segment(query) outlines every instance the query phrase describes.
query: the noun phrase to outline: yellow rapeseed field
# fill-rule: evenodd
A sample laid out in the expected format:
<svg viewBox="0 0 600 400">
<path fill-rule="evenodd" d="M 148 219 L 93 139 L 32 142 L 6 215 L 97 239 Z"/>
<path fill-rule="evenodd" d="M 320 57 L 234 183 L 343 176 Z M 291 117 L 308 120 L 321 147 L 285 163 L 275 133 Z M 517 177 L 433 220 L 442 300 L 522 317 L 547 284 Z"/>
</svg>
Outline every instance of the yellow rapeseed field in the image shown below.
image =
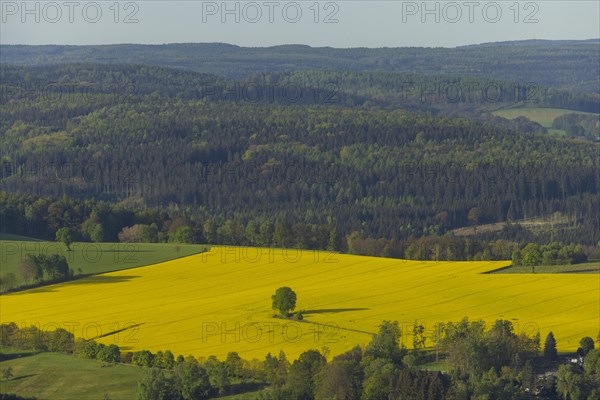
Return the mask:
<svg viewBox="0 0 600 400">
<path fill-rule="evenodd" d="M 21 325 L 38 325 L 45 330 L 59 326 L 73 331 L 77 337 L 94 338 L 106 344 L 116 343 L 126 350 L 170 350 L 175 354 L 224 357 L 229 351 L 236 351 L 244 358 L 263 358 L 267 352 L 276 353 L 283 349 L 291 360 L 307 349 L 329 349 L 332 356 L 357 345 L 365 345 L 383 320 L 398 320 L 403 328 L 403 342 L 411 347 L 410 331 L 415 320 L 425 324 L 428 331 L 439 321 L 457 321 L 466 316 L 491 323 L 498 318 L 511 320 L 517 330 L 532 333 L 539 330 L 543 339 L 550 329 L 556 336 L 559 350 L 575 350 L 582 336 L 596 336 L 600 328 L 600 276 L 580 274 L 483 274 L 510 262 L 444 262 L 410 261 L 305 251 L 227 247 L 214 247 L 209 252 L 159 264 L 111 273 L 28 291 L 0 296 L 0 322 L 15 322 Z M 290 286 L 298 295 L 297 309 L 303 310 L 304 322 L 297 322 L 273 318 L 271 296 L 280 286 Z"/>
</svg>

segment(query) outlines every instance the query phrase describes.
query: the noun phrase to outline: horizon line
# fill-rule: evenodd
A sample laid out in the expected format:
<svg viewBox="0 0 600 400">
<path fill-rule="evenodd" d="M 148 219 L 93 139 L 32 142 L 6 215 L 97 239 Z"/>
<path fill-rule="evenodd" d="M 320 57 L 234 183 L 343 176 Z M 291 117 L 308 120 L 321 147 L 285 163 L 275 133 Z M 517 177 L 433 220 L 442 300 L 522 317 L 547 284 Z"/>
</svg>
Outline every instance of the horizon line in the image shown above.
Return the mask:
<svg viewBox="0 0 600 400">
<path fill-rule="evenodd" d="M 271 45 L 245 46 L 226 42 L 179 42 L 157 43 L 141 43 L 129 42 L 113 43 L 91 44 L 68 44 L 54 43 L 36 44 L 14 43 L 0 43 L 0 46 L 18 46 L 37 47 L 52 46 L 75 47 L 92 47 L 115 46 L 161 46 L 184 45 L 223 45 L 240 48 L 244 48 L 265 49 L 279 47 L 306 47 L 314 49 L 386 49 L 412 48 L 435 49 L 456 49 L 465 47 L 509 43 L 532 42 L 600 42 L 600 37 L 596 38 L 578 39 L 542 39 L 536 38 L 512 40 L 504 40 L 489 42 L 471 43 L 448 47 L 446 46 L 385 46 L 375 47 L 363 46 L 345 47 L 323 46 L 316 46 L 300 43 L 286 43 Z"/>
</svg>

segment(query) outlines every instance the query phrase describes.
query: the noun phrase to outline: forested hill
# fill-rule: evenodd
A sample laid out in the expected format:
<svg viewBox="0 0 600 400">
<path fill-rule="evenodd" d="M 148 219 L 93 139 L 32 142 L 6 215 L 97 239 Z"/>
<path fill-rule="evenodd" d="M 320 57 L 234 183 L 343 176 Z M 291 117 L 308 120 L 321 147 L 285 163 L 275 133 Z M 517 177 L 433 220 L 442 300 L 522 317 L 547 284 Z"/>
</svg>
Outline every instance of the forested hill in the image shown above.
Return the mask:
<svg viewBox="0 0 600 400">
<path fill-rule="evenodd" d="M 24 85 L 24 92 L 5 91 L 0 107 L 0 146 L 3 165 L 0 189 L 10 192 L 59 197 L 94 198 L 116 203 L 123 201 L 157 207 L 182 209 L 210 226 L 246 226 L 253 220 L 322 226 L 334 224 L 341 237 L 357 230 L 370 237 L 401 238 L 443 233 L 468 224 L 504 221 L 559 212 L 569 215 L 575 224 L 554 236 L 568 242 L 596 243 L 599 236 L 598 144 L 469 120 L 369 106 L 346 107 L 342 104 L 324 102 L 259 103 L 195 96 L 193 86 L 189 92 L 174 90 L 173 83 L 190 79 L 219 79 L 212 76 L 142 67 L 79 66 L 51 67 L 46 72 L 7 68 L 2 71 Z M 75 83 L 75 90 L 59 97 L 52 94 L 52 81 L 57 85 Z M 84 81 L 103 90 L 91 94 L 77 89 Z M 4 221 L 12 221 L 17 214 L 9 207 L 0 208 Z M 128 79 L 138 76 L 140 90 L 129 90 Z"/>
<path fill-rule="evenodd" d="M 26 66 L 0 65 L 0 101 L 16 100 L 38 96 L 54 98 L 75 93 L 85 93 L 88 97 L 100 94 L 108 94 L 126 99 L 146 95 L 185 99 L 219 100 L 250 103 L 301 104 L 322 104 L 341 107 L 399 109 L 451 116 L 490 118 L 489 112 L 500 109 L 527 106 L 557 108 L 596 113 L 600 113 L 600 94 L 576 92 L 564 89 L 555 89 L 532 84 L 522 84 L 479 77 L 453 75 L 421 74 L 390 72 L 358 72 L 323 70 L 308 70 L 254 74 L 241 80 L 192 71 L 147 65 L 134 65 L 82 63 L 41 66 Z M 544 131 L 539 125 L 524 121 L 516 122 L 495 118 L 493 122 L 531 132 Z"/>
<path fill-rule="evenodd" d="M 218 43 L 195 44 L 141 45 L 68 46 L 49 45 L 45 46 L 0 45 L 1 63 L 31 65 L 83 62 L 143 64 L 183 68 L 237 78 L 264 72 L 280 72 L 304 69 L 322 69 L 352 71 L 384 71 L 426 74 L 442 74 L 476 76 L 512 82 L 529 83 L 556 88 L 564 88 L 583 92 L 596 93 L 600 91 L 600 66 L 598 62 L 599 40 L 562 42 L 542 41 L 507 42 L 455 48 L 384 48 L 375 49 L 361 48 L 342 49 L 289 45 L 264 48 L 247 48 Z"/>
</svg>

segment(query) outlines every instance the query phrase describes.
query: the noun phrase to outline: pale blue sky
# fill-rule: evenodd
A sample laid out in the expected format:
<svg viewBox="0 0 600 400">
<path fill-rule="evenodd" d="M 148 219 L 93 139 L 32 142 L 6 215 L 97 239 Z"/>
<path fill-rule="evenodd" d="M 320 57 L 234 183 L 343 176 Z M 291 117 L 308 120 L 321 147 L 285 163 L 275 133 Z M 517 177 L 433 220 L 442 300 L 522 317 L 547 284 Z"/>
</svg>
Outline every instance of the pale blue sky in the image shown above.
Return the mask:
<svg viewBox="0 0 600 400">
<path fill-rule="evenodd" d="M 596 0 L 584 1 L 543 0 L 539 1 L 428 1 L 426 7 L 431 13 L 425 14 L 422 1 L 314 1 L 259 0 L 255 1 L 227 1 L 226 8 L 234 11 L 227 15 L 222 1 L 176 1 L 154 0 L 134 1 L 96 0 L 96 2 L 68 0 L 46 1 L 28 1 L 25 10 L 22 0 L 0 0 L 0 44 L 91 44 L 136 43 L 158 44 L 180 42 L 223 42 L 246 46 L 268 46 L 293 43 L 315 46 L 350 47 L 394 47 L 405 46 L 448 47 L 485 42 L 530 39 L 587 39 L 600 37 L 600 2 Z M 124 23 L 128 15 L 131 23 Z M 328 15 L 331 23 L 324 23 Z"/>
</svg>

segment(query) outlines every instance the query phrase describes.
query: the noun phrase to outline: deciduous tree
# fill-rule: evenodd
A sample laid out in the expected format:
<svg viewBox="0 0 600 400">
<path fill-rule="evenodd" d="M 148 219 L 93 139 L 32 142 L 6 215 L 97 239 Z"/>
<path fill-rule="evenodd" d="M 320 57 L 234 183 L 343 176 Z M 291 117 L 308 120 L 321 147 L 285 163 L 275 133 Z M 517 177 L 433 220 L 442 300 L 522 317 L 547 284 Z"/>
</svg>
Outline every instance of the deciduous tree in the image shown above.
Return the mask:
<svg viewBox="0 0 600 400">
<path fill-rule="evenodd" d="M 71 251 L 71 245 L 76 239 L 76 231 L 71 228 L 67 227 L 63 227 L 59 229 L 58 229 L 56 233 L 56 240 L 61 242 L 65 244 L 67 251 Z"/>
<path fill-rule="evenodd" d="M 285 317 L 289 316 L 290 311 L 294 310 L 296 306 L 297 294 L 289 287 L 279 287 L 276 291 L 272 298 L 272 309 L 279 311 L 280 315 Z"/>
</svg>

